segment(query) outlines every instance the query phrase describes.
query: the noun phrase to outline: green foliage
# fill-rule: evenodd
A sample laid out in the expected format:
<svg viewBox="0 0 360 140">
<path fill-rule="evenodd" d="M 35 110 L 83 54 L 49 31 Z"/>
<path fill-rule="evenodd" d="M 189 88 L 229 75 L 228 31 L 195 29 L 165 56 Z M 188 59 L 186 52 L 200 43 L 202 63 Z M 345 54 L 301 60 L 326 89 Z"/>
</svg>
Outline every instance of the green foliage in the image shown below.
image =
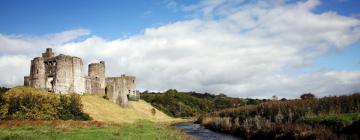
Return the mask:
<svg viewBox="0 0 360 140">
<path fill-rule="evenodd" d="M 76 120 L 91 120 L 90 116 L 87 114 L 83 113 L 82 109 L 83 107 L 83 105 L 81 103 L 81 99 L 79 95 L 75 94 L 72 94 L 68 95 L 60 95 L 60 104 L 58 110 L 58 115 L 60 119 L 65 120 L 73 119 Z"/>
<path fill-rule="evenodd" d="M 16 140 L 105 140 L 145 140 L 191 140 L 191 138 L 183 133 L 165 126 L 159 125 L 149 121 L 139 121 L 132 124 L 124 125 L 96 126 L 85 127 L 81 126 L 68 126 L 61 124 L 58 126 L 20 126 L 4 127 L 0 127 L 0 139 L 3 140 L 7 139 Z"/>
<path fill-rule="evenodd" d="M 227 97 L 227 96 L 223 94 L 215 95 L 207 93 L 202 94 L 193 92 L 179 92 L 174 89 L 170 89 L 163 93 L 150 93 L 146 91 L 142 93 L 140 97 L 144 100 L 150 103 L 158 109 L 173 117 L 190 117 L 211 112 L 223 109 L 228 108 L 238 107 L 249 103 L 256 104 L 263 101 L 253 99 L 252 102 L 248 102 L 248 100 L 244 99 Z"/>
<path fill-rule="evenodd" d="M 254 136 L 261 136 L 261 138 L 269 138 L 274 137 L 281 138 L 289 136 L 300 138 L 316 137 L 322 139 L 343 137 L 345 130 L 355 122 L 360 120 L 360 93 L 354 93 L 356 94 L 336 97 L 326 97 L 318 99 L 296 100 L 288 100 L 267 102 L 256 105 L 244 106 L 232 109 L 227 109 L 205 115 L 201 117 L 198 121 L 208 128 L 229 133 L 235 133 L 251 139 Z M 305 136 L 301 136 L 304 132 L 308 132 Z M 355 137 L 359 137 L 357 134 Z"/>
<path fill-rule="evenodd" d="M 80 96 L 75 94 L 65 95 L 59 95 L 47 92 L 46 90 L 41 89 L 37 89 L 29 87 L 16 87 L 6 92 L 2 97 L 3 103 L 0 107 L 0 119 L 11 119 L 28 120 L 26 119 L 35 120 L 52 120 L 61 119 L 66 120 L 70 119 L 79 120 L 89 120 L 90 116 L 82 112 L 82 106 Z"/>
<path fill-rule="evenodd" d="M 314 125 L 320 124 L 335 128 L 337 130 L 341 130 L 347 126 L 351 125 L 354 122 L 360 120 L 360 112 L 356 112 L 358 113 L 337 114 L 321 115 L 307 116 L 302 119 L 302 121 L 309 124 Z"/>
<path fill-rule="evenodd" d="M 9 88 L 4 87 L 0 87 L 0 107 L 3 103 L 3 96 L 5 92 L 9 90 Z"/>
<path fill-rule="evenodd" d="M 300 98 L 303 99 L 314 99 L 315 97 L 315 95 L 311 93 L 305 93 L 301 95 Z"/>
<path fill-rule="evenodd" d="M 128 100 L 131 101 L 139 101 L 140 97 L 138 95 L 132 96 L 134 95 L 128 95 Z"/>
</svg>

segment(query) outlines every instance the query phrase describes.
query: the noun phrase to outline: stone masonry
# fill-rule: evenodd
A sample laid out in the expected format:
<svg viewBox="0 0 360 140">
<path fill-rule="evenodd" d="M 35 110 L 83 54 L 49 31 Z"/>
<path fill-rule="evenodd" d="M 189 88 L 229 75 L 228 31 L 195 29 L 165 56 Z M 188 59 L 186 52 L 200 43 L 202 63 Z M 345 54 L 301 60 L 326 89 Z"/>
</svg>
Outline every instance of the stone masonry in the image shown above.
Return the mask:
<svg viewBox="0 0 360 140">
<path fill-rule="evenodd" d="M 83 71 L 83 63 L 81 58 L 61 54 L 57 56 L 54 55 L 51 48 L 47 48 L 45 53 L 43 53 L 41 57 L 35 57 L 31 62 L 30 72 L 30 76 L 24 76 L 24 85 L 33 87 L 46 89 L 50 92 L 64 94 L 71 93 L 75 93 L 79 94 L 88 93 L 102 96 L 106 96 L 109 100 L 122 106 L 123 107 L 128 107 L 128 98 L 133 97 L 138 98 L 139 95 L 136 89 L 135 82 L 136 77 L 132 76 L 121 75 L 120 77 L 105 77 L 105 62 L 100 60 L 100 63 L 93 63 L 89 64 L 88 71 L 88 76 L 84 76 Z"/>
</svg>

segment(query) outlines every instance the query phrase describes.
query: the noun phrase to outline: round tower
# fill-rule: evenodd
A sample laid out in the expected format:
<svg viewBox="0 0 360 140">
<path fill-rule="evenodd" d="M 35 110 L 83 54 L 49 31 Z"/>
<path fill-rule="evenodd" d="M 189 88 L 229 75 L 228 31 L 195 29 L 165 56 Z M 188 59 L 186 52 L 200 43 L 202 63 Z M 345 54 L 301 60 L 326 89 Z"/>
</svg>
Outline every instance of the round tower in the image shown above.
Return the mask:
<svg viewBox="0 0 360 140">
<path fill-rule="evenodd" d="M 30 83 L 32 87 L 39 88 L 45 88 L 45 82 L 46 78 L 45 73 L 45 66 L 44 61 L 42 57 L 35 57 L 31 62 L 30 79 L 31 80 Z"/>
<path fill-rule="evenodd" d="M 105 94 L 105 85 L 106 87 L 105 78 L 105 63 L 104 61 L 100 61 L 100 63 L 93 63 L 89 64 L 88 71 L 88 75 L 91 81 L 91 93 L 94 94 Z"/>
</svg>

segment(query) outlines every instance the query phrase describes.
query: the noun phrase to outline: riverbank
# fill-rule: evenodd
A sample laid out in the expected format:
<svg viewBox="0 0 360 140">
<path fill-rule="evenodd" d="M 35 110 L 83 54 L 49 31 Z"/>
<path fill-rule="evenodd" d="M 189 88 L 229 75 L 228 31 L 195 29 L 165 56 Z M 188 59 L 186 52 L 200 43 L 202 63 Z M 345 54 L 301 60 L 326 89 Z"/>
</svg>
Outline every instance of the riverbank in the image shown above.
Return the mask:
<svg viewBox="0 0 360 140">
<path fill-rule="evenodd" d="M 177 123 L 173 125 L 172 126 L 183 131 L 188 134 L 192 136 L 198 140 L 241 140 L 240 138 L 232 135 L 214 131 L 210 130 L 205 128 L 199 124 L 197 124 L 190 122 L 183 122 L 181 123 Z"/>
<path fill-rule="evenodd" d="M 360 134 L 359 130 L 360 124 L 360 93 L 355 94 L 339 96 L 298 100 L 274 101 L 264 103 L 254 106 L 245 106 L 237 108 L 224 110 L 212 113 L 199 117 L 197 122 L 209 129 L 226 133 L 237 135 L 244 138 L 251 139 L 358 139 Z"/>
<path fill-rule="evenodd" d="M 43 140 L 52 139 L 69 140 L 76 139 L 99 140 L 106 139 L 141 140 L 145 139 L 150 140 L 166 140 L 170 139 L 175 140 L 190 140 L 194 139 L 194 138 L 181 131 L 171 127 L 169 123 L 155 123 L 150 121 L 144 120 L 140 120 L 133 123 L 125 124 L 117 124 L 107 123 L 95 121 L 0 121 L 0 140 L 10 139 Z"/>
</svg>

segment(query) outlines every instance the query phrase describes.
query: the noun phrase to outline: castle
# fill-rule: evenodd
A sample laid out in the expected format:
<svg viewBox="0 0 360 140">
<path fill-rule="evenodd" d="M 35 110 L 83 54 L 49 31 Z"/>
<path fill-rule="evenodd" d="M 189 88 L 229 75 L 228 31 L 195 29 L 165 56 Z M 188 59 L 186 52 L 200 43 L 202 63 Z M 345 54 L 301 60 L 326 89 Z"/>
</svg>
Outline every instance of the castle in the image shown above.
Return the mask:
<svg viewBox="0 0 360 140">
<path fill-rule="evenodd" d="M 46 89 L 50 92 L 64 94 L 70 93 L 74 93 L 81 94 L 86 93 L 98 95 L 105 96 L 111 101 L 120 105 L 123 107 L 128 107 L 128 98 L 134 99 L 138 99 L 139 95 L 135 87 L 135 77 L 133 76 L 122 75 L 119 77 L 105 77 L 105 62 L 101 61 L 98 63 L 93 63 L 89 64 L 88 69 L 88 76 L 84 76 L 83 71 L 83 63 L 81 58 L 62 54 L 55 56 L 51 48 L 47 48 L 45 53 L 42 53 L 42 57 L 36 57 L 31 60 L 30 76 L 24 76 L 24 85 L 33 87 Z"/>
</svg>

